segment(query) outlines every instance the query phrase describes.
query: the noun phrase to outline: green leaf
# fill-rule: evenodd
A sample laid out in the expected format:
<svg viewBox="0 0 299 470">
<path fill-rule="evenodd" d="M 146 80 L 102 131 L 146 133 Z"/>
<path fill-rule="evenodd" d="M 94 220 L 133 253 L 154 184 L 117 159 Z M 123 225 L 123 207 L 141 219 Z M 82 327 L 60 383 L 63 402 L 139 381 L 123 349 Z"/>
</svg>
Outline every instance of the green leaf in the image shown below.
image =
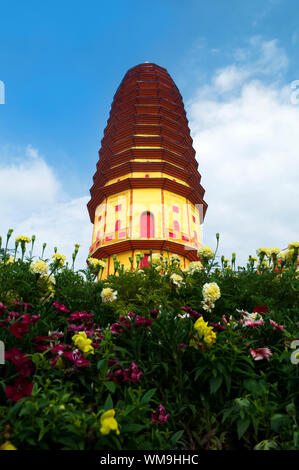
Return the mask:
<svg viewBox="0 0 299 470">
<path fill-rule="evenodd" d="M 142 404 L 140 405 L 143 405 L 149 402 L 151 398 L 152 398 L 156 391 L 156 388 L 155 388 L 153 389 L 152 389 L 146 392 L 142 398 L 140 403 Z"/>
<path fill-rule="evenodd" d="M 135 423 L 128 423 L 121 426 L 121 432 L 129 432 L 136 433 L 144 429 L 147 426 Z"/>
<path fill-rule="evenodd" d="M 104 369 L 106 367 L 107 363 L 106 359 L 102 359 L 98 361 L 97 365 L 97 369 L 100 370 Z"/>
<path fill-rule="evenodd" d="M 218 376 L 216 377 L 212 377 L 210 380 L 210 393 L 212 394 L 216 393 L 219 388 L 221 385 L 223 381 L 223 377 L 222 376 Z"/>
<path fill-rule="evenodd" d="M 276 432 L 278 432 L 281 426 L 286 425 L 288 426 L 289 425 L 290 417 L 284 414 L 276 414 L 272 416 L 271 421 L 271 428 Z"/>
<path fill-rule="evenodd" d="M 111 382 L 107 381 L 109 382 L 104 382 L 104 384 L 108 390 L 112 393 L 114 393 L 116 389 L 116 386 L 114 382 Z"/>
<path fill-rule="evenodd" d="M 174 444 L 176 444 L 182 436 L 184 434 L 184 430 L 180 430 L 176 432 L 171 438 L 171 442 Z"/>
<path fill-rule="evenodd" d="M 296 416 L 296 408 L 294 404 L 295 403 L 289 403 L 286 407 L 287 414 L 290 416 L 295 418 Z"/>
<path fill-rule="evenodd" d="M 250 424 L 250 420 L 248 418 L 246 419 L 238 420 L 237 425 L 238 438 L 241 439 L 241 438 L 247 430 Z"/>
<path fill-rule="evenodd" d="M 108 394 L 108 396 L 105 402 L 104 406 L 104 410 L 107 411 L 111 409 L 113 409 L 113 402 L 112 398 L 110 394 Z"/>
</svg>

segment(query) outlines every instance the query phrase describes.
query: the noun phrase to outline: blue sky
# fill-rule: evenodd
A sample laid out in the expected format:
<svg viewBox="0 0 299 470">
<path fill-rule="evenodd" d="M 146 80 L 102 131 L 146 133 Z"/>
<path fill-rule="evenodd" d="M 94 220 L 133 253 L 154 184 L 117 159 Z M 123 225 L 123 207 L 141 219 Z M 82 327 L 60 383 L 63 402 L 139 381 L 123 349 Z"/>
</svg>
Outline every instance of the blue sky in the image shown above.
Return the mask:
<svg viewBox="0 0 299 470">
<path fill-rule="evenodd" d="M 74 243 L 80 241 L 86 250 L 87 232 L 91 238 L 92 227 L 88 218 L 85 203 L 88 198 L 101 141 L 115 91 L 129 68 L 146 61 L 154 62 L 166 68 L 181 91 L 185 104 L 209 207 L 206 220 L 206 243 L 213 244 L 212 231 L 226 234 L 223 247 L 229 252 L 237 249 L 252 252 L 251 235 L 240 244 L 237 224 L 227 226 L 226 212 L 236 199 L 244 200 L 244 212 L 248 206 L 249 196 L 243 193 L 241 185 L 235 193 L 226 194 L 225 187 L 215 185 L 220 168 L 224 179 L 230 172 L 221 167 L 225 155 L 243 155 L 243 149 L 235 142 L 230 141 L 230 149 L 221 152 L 227 136 L 237 135 L 234 130 L 236 123 L 243 123 L 246 128 L 253 99 L 266 100 L 262 110 L 289 111 L 282 125 L 283 129 L 291 128 L 291 136 L 285 130 L 280 137 L 279 149 L 292 142 L 299 106 L 291 105 L 286 95 L 292 81 L 299 79 L 298 49 L 299 43 L 299 6 L 297 0 L 254 0 L 250 2 L 236 0 L 184 1 L 179 0 L 123 1 L 106 2 L 86 0 L 16 1 L 0 2 L 0 79 L 5 83 L 5 104 L 0 106 L 0 174 L 7 179 L 14 175 L 9 187 L 2 186 L 4 206 L 0 223 L 0 231 L 3 236 L 13 223 L 15 230 L 33 230 L 52 239 L 54 226 L 58 244 L 67 250 L 62 222 L 58 217 L 55 226 L 55 214 L 76 213 L 64 222 L 69 225 L 75 220 L 75 226 L 68 229 Z M 262 244 L 291 242 L 298 231 L 289 213 L 289 219 L 283 218 L 286 230 L 273 238 L 273 218 L 263 228 L 266 240 L 254 238 Z M 269 120 L 266 115 L 257 128 L 265 125 L 265 141 L 257 140 L 254 144 L 256 155 L 266 156 L 276 135 L 275 128 L 280 128 L 278 120 L 269 130 Z M 264 193 L 260 193 L 261 215 L 273 208 L 263 180 Z M 279 211 L 286 207 L 288 200 L 297 196 L 291 180 L 282 192 L 287 197 Z M 282 173 L 277 162 L 273 181 Z M 294 152 L 293 165 L 297 176 L 298 160 Z M 213 147 L 215 135 L 221 144 L 217 149 Z M 238 171 L 238 178 L 245 174 L 243 165 Z M 226 120 L 220 116 L 233 108 Z M 283 166 L 283 156 L 279 153 L 277 160 Z M 220 199 L 226 203 L 225 208 L 217 205 Z M 27 192 L 26 207 L 22 190 Z M 250 182 L 245 180 L 243 187 L 250 187 Z M 245 105 L 247 111 L 237 117 Z M 230 163 L 235 169 L 237 159 Z"/>
</svg>

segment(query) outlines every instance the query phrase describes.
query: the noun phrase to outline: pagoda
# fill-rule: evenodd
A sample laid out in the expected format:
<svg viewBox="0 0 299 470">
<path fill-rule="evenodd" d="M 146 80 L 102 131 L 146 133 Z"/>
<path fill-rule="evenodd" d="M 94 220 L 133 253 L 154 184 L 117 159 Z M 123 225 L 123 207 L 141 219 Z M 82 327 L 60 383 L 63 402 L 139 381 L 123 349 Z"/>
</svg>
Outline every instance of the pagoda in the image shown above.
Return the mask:
<svg viewBox="0 0 299 470">
<path fill-rule="evenodd" d="M 131 268 L 130 256 L 134 259 L 133 267 L 136 268 L 136 253 L 143 254 L 141 266 L 147 266 L 151 249 L 153 253 L 168 252 L 179 256 L 182 268 L 187 267 L 190 262 L 198 260 L 197 251 L 201 244 L 201 226 L 208 206 L 203 199 L 205 191 L 202 186 L 185 110 L 181 95 L 167 70 L 153 63 L 143 63 L 128 70 L 115 94 L 99 152 L 99 159 L 91 190 L 91 198 L 87 206 L 93 227 L 93 236 L 89 256 L 99 259 L 107 259 L 104 278 L 113 272 L 113 255 L 117 255 L 117 260 L 127 269 Z"/>
</svg>

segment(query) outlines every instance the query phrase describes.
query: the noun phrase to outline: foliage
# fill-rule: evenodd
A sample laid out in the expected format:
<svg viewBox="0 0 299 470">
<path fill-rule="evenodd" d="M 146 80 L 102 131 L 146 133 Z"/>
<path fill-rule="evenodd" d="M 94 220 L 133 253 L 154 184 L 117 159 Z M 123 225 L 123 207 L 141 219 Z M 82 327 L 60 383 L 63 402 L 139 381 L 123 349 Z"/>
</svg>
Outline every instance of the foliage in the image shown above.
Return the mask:
<svg viewBox="0 0 299 470">
<path fill-rule="evenodd" d="M 298 402 L 298 361 L 294 355 L 293 342 L 299 338 L 299 280 L 293 255 L 286 263 L 269 256 L 269 267 L 256 268 L 250 259 L 246 268 L 237 269 L 225 259 L 219 267 L 206 248 L 207 257 L 197 268 L 182 270 L 176 260 L 163 255 L 158 270 L 153 261 L 148 268 L 126 271 L 116 266 L 115 274 L 101 280 L 101 266 L 90 263 L 85 270 L 74 271 L 74 262 L 70 269 L 59 254 L 48 264 L 47 276 L 33 270 L 32 248 L 28 257 L 24 257 L 26 247 L 22 246 L 22 257 L 17 259 L 17 251 L 9 252 L 7 245 L 0 252 L 0 339 L 5 345 L 5 365 L 0 365 L 0 447 L 9 441 L 19 450 L 46 449 L 94 450 L 105 449 L 213 449 L 236 450 L 299 449 Z M 216 283 L 222 295 L 205 294 L 204 285 Z M 216 339 L 207 342 L 210 331 L 216 333 Z M 112 289 L 110 297 L 101 295 L 106 288 Z M 204 320 L 198 329 L 196 322 L 202 315 Z M 260 264 L 266 256 L 260 254 Z M 101 424 L 106 416 L 105 427 Z"/>
</svg>

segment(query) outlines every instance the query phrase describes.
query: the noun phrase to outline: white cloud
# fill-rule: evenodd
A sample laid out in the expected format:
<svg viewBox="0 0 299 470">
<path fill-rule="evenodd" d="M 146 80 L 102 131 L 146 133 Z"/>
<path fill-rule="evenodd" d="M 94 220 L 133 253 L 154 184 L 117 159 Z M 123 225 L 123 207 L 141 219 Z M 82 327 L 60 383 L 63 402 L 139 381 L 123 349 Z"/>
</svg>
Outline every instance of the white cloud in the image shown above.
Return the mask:
<svg viewBox="0 0 299 470">
<path fill-rule="evenodd" d="M 0 233 L 5 242 L 7 230 L 12 227 L 14 231 L 9 247 L 13 247 L 14 236 L 21 235 L 30 236 L 36 234 L 36 247 L 34 251 L 34 255 L 40 255 L 42 244 L 47 242 L 46 257 L 52 257 L 53 249 L 56 245 L 59 252 L 65 254 L 70 262 L 75 243 L 80 243 L 80 248 L 76 267 L 85 267 L 92 234 L 92 225 L 89 220 L 86 204 L 89 200 L 88 196 L 73 199 L 63 192 L 63 186 L 45 160 L 34 147 L 28 146 L 23 152 L 23 158 L 15 157 L 11 150 L 8 157 L 5 148 L 0 152 L 3 156 L 0 160 L 7 162 L 0 165 L 0 192 L 1 208 Z M 14 153 L 20 154 L 19 150 Z"/>
<path fill-rule="evenodd" d="M 260 246 L 276 246 L 285 248 L 289 242 L 298 241 L 299 227 L 298 207 L 299 195 L 299 142 L 298 138 L 299 106 L 292 105 L 290 98 L 292 92 L 290 85 L 278 85 L 277 74 L 287 67 L 287 58 L 275 41 L 262 42 L 256 38 L 251 41 L 251 46 L 256 48 L 257 59 L 239 65 L 233 64 L 217 72 L 209 84 L 196 92 L 194 99 L 189 101 L 187 110 L 203 185 L 206 190 L 205 199 L 209 206 L 207 212 L 203 229 L 203 242 L 215 246 L 215 234 L 220 231 L 221 237 L 220 254 L 228 256 L 236 250 L 240 264 L 245 263 L 249 254 L 255 254 L 255 250 Z M 267 69 L 269 77 L 276 70 L 272 83 L 256 78 L 260 72 L 264 74 Z M 236 88 L 229 85 L 237 82 Z"/>
</svg>

